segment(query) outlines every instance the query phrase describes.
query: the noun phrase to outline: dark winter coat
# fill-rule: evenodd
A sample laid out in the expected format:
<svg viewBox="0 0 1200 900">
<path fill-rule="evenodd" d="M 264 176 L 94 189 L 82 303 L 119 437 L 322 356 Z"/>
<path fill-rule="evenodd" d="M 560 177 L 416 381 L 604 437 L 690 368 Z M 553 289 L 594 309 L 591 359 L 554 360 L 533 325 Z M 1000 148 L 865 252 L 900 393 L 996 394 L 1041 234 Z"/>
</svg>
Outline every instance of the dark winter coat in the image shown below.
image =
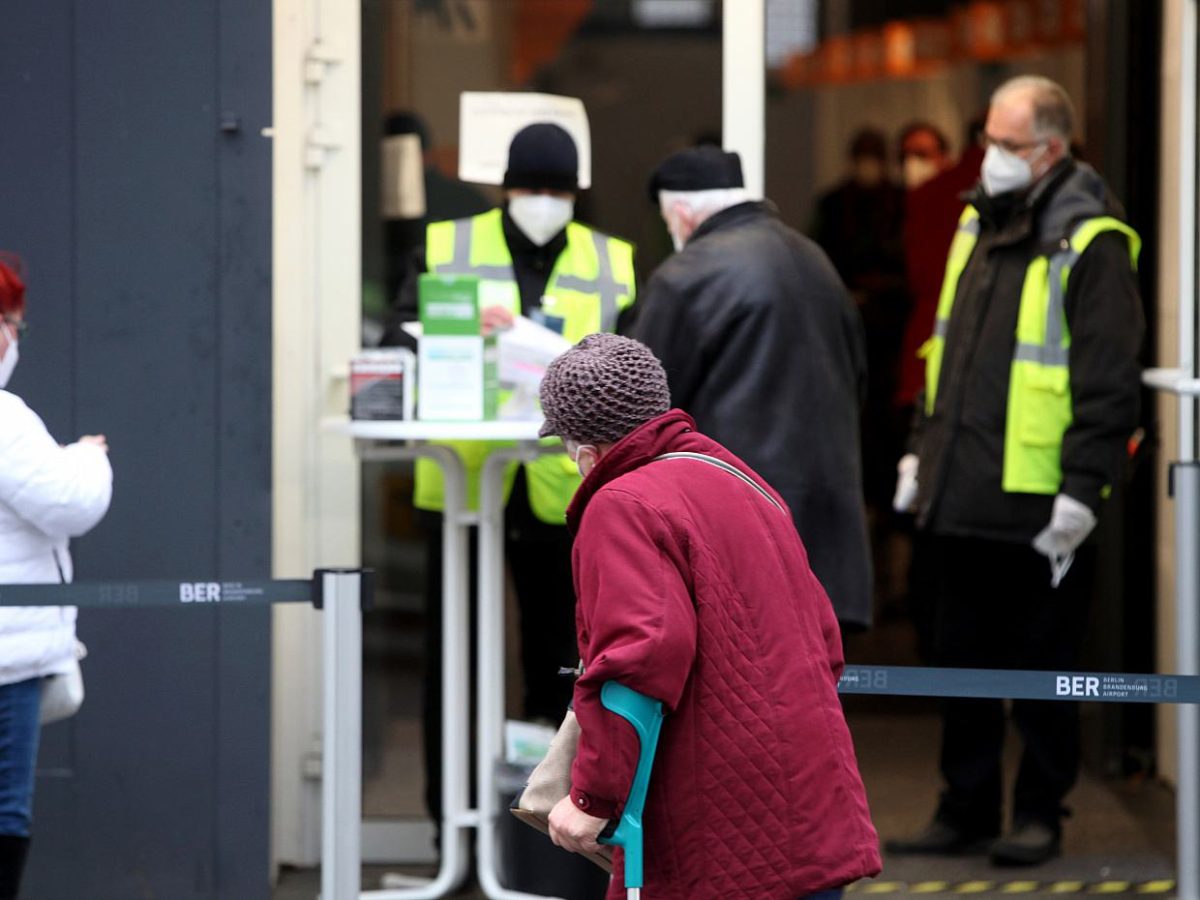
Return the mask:
<svg viewBox="0 0 1200 900">
<path fill-rule="evenodd" d="M 814 242 L 784 225 L 766 203 L 744 203 L 723 211 L 701 224 L 683 250 L 663 263 L 649 282 L 641 299 L 635 333 L 663 362 L 669 377 L 673 404 L 694 416 L 700 430 L 741 457 L 786 498 L 816 573 L 831 598 L 840 622 L 863 627 L 871 620 L 871 564 L 863 501 L 858 417 L 866 385 L 866 359 L 861 320 L 828 258 Z"/>
<path fill-rule="evenodd" d="M 788 900 L 879 873 L 878 843 L 835 684 L 844 666 L 839 630 L 827 596 L 809 567 L 803 545 L 785 511 L 735 475 L 695 460 L 655 460 L 661 453 L 687 451 L 711 455 L 735 466 L 782 502 L 750 468 L 714 441 L 696 432 L 691 418 L 675 409 L 641 427 L 613 447 L 587 476 L 568 511 L 568 524 L 576 533 L 573 564 L 577 596 L 577 631 L 585 671 L 575 686 L 574 707 L 582 731 L 572 774 L 572 797 L 578 807 L 599 818 L 616 818 L 630 787 L 637 758 L 637 740 L 625 721 L 600 706 L 601 685 L 612 679 L 664 703 L 667 714 L 653 770 L 645 814 L 645 896 L 661 900 Z M 625 897 L 619 852 L 609 898 Z"/>
<path fill-rule="evenodd" d="M 1001 485 L 1009 383 L 1021 291 L 1028 266 L 1035 255 L 1055 252 L 1083 218 L 1120 214 L 1099 175 L 1089 167 L 1068 160 L 1026 194 L 990 198 L 978 187 L 967 199 L 980 211 L 980 237 L 961 277 L 947 333 L 935 408 L 930 417 L 920 415 L 912 449 L 919 455 L 917 523 L 933 532 L 1027 543 L 1049 523 L 1054 496 L 1003 492 Z M 1140 381 L 1138 359 L 1145 325 L 1127 238 L 1110 231 L 1097 237 L 1072 267 L 1064 302 L 1070 338 L 1069 365 L 1073 420 L 1062 439 L 1062 492 L 1098 511 L 1105 487 L 1119 479 L 1126 443 L 1138 423 Z"/>
</svg>

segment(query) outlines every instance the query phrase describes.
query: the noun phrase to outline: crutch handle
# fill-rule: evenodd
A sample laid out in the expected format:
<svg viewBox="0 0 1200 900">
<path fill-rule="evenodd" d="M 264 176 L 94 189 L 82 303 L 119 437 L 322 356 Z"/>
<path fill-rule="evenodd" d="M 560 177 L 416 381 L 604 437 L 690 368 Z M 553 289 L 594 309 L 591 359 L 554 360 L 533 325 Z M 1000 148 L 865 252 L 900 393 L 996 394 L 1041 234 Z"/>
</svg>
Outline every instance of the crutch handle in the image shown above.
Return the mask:
<svg viewBox="0 0 1200 900">
<path fill-rule="evenodd" d="M 630 900 L 640 899 L 640 890 L 644 883 L 643 836 L 643 815 L 652 767 L 664 716 L 662 703 L 645 696 L 615 681 L 608 681 L 601 687 L 601 702 L 604 707 L 629 721 L 637 733 L 640 747 L 638 761 L 630 791 L 620 819 L 611 836 L 599 838 L 602 843 L 623 847 L 625 851 L 624 868 L 625 884 Z"/>
</svg>

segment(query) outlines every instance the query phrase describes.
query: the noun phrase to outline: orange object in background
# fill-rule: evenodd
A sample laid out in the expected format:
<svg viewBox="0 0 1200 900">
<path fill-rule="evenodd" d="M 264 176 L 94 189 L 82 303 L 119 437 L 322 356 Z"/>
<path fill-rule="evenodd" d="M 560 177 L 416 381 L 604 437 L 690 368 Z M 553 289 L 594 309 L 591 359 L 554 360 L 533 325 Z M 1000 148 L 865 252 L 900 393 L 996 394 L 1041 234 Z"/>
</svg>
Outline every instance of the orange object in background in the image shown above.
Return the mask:
<svg viewBox="0 0 1200 900">
<path fill-rule="evenodd" d="M 1003 58 L 1007 50 L 1007 12 L 1006 5 L 998 0 L 974 0 L 967 9 L 966 51 L 968 56 L 976 60 L 993 61 Z"/>
<path fill-rule="evenodd" d="M 855 33 L 851 39 L 853 59 L 853 78 L 860 80 L 868 80 L 880 76 L 884 70 L 884 42 L 882 30 L 866 30 Z"/>
<path fill-rule="evenodd" d="M 510 74 L 513 85 L 526 85 L 532 80 L 539 67 L 557 58 L 563 46 L 574 34 L 593 9 L 593 0 L 519 0 L 512 28 L 513 46 Z"/>
<path fill-rule="evenodd" d="M 854 72 L 854 52 L 850 35 L 843 34 L 830 37 L 821 45 L 820 58 L 820 78 L 832 82 L 845 82 L 852 79 Z"/>
<path fill-rule="evenodd" d="M 900 20 L 886 23 L 883 30 L 884 68 L 888 75 L 899 76 L 911 74 L 917 69 L 917 29 L 915 23 L 911 21 Z"/>
<path fill-rule="evenodd" d="M 953 28 L 951 21 L 945 19 L 919 18 L 908 20 L 898 20 L 887 23 L 883 30 L 884 71 L 890 76 L 910 76 L 927 72 L 947 62 L 951 54 Z"/>
</svg>

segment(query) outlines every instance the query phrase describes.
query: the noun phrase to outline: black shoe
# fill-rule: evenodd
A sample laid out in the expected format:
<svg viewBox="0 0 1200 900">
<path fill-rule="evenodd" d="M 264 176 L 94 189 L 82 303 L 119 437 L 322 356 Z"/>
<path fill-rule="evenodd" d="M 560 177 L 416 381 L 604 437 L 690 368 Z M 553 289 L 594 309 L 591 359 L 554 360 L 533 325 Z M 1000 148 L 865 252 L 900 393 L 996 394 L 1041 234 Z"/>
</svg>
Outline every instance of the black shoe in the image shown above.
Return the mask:
<svg viewBox="0 0 1200 900">
<path fill-rule="evenodd" d="M 1036 819 L 1027 819 L 1015 823 L 1011 831 L 992 845 L 990 852 L 990 861 L 997 866 L 1031 866 L 1043 863 L 1059 855 L 1061 851 L 1061 828 Z"/>
<path fill-rule="evenodd" d="M 934 819 L 924 831 L 912 838 L 888 840 L 885 844 L 885 852 L 896 855 L 931 855 L 956 856 L 986 853 L 995 838 L 995 834 L 985 834 L 961 830 L 939 819 Z"/>
</svg>

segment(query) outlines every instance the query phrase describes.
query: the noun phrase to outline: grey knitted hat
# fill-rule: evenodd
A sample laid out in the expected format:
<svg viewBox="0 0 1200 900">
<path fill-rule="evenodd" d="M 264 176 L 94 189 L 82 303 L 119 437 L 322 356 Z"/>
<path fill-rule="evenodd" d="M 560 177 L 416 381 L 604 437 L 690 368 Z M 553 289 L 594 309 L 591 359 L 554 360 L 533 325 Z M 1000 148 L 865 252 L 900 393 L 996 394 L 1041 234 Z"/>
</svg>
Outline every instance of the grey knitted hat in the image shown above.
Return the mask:
<svg viewBox="0 0 1200 900">
<path fill-rule="evenodd" d="M 581 443 L 615 443 L 641 425 L 670 410 L 670 394 L 665 370 L 649 348 L 636 340 L 607 333 L 598 333 L 586 337 L 551 363 L 541 383 L 540 396 L 545 422 L 539 432 L 541 436 L 557 436 Z"/>
</svg>

